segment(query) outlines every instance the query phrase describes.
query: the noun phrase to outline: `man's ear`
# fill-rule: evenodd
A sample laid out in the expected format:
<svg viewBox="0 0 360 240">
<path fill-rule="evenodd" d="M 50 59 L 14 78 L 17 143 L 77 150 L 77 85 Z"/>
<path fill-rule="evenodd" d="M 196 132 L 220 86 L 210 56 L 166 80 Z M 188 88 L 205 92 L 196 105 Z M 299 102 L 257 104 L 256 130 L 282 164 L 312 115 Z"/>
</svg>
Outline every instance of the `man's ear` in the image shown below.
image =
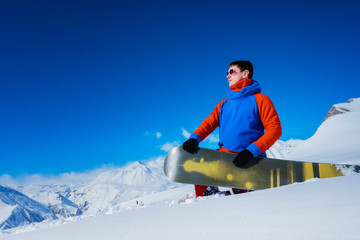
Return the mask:
<svg viewBox="0 0 360 240">
<path fill-rule="evenodd" d="M 248 78 L 249 76 L 249 71 L 248 70 L 244 70 L 242 73 L 244 78 Z"/>
</svg>

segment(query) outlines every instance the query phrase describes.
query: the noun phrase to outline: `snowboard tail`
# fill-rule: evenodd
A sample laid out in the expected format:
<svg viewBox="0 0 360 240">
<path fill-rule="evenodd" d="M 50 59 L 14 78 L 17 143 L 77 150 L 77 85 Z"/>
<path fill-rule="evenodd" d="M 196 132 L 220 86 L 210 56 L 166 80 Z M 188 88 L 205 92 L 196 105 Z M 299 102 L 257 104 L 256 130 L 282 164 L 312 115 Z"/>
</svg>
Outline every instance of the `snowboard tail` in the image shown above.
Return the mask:
<svg viewBox="0 0 360 240">
<path fill-rule="evenodd" d="M 303 182 L 312 178 L 326 178 L 346 175 L 352 172 L 359 172 L 360 166 L 322 163 L 292 161 L 259 157 L 256 158 L 243 168 L 238 168 L 234 166 L 232 162 L 237 154 L 218 151 L 203 148 L 199 148 L 195 154 L 191 154 L 187 152 L 180 146 L 171 150 L 167 156 L 164 163 L 164 171 L 167 177 L 175 182 L 195 184 L 241 188 L 255 190 L 277 187 L 298 182 Z"/>
</svg>

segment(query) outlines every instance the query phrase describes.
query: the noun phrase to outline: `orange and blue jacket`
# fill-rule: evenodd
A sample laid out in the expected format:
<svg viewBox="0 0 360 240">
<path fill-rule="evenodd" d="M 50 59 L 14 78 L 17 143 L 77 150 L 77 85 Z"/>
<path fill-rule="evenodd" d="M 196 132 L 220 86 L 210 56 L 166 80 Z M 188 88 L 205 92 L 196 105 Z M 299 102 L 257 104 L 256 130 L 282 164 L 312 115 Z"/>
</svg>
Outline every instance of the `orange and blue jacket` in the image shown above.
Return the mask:
<svg viewBox="0 0 360 240">
<path fill-rule="evenodd" d="M 235 152 L 239 152 L 247 148 L 255 157 L 259 155 L 265 156 L 265 151 L 269 149 L 280 137 L 282 133 L 281 124 L 277 113 L 271 100 L 265 95 L 260 93 L 261 89 L 259 83 L 251 79 L 243 79 L 228 89 L 228 97 L 217 104 L 210 116 L 206 118 L 190 137 L 195 139 L 199 142 L 203 141 L 210 134 L 219 126 L 219 146 L 221 151 Z"/>
</svg>

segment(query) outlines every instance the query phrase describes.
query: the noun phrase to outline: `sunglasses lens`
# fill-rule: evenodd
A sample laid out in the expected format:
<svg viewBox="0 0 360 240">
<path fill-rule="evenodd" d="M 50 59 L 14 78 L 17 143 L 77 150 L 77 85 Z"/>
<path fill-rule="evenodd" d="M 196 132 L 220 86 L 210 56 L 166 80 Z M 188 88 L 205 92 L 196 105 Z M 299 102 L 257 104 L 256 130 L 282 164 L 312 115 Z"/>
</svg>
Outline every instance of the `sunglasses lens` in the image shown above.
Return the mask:
<svg viewBox="0 0 360 240">
<path fill-rule="evenodd" d="M 228 76 L 230 74 L 231 76 L 234 72 L 234 70 L 233 69 L 230 69 L 227 73 Z"/>
</svg>

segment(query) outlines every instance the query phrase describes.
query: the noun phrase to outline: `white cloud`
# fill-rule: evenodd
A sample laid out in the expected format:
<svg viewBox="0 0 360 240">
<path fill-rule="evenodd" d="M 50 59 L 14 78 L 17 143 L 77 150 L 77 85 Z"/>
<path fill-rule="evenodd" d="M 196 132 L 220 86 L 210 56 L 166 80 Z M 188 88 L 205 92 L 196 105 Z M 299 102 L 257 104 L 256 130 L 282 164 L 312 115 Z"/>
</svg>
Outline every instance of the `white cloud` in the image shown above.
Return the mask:
<svg viewBox="0 0 360 240">
<path fill-rule="evenodd" d="M 161 146 L 161 150 L 166 151 L 164 152 L 169 152 L 171 149 L 180 145 L 180 143 L 176 141 L 177 142 L 168 143 L 170 142 L 168 142 Z"/>
<path fill-rule="evenodd" d="M 160 139 L 162 137 L 162 133 L 158 131 L 148 131 L 143 135 L 151 137 L 154 136 L 158 139 Z"/>
<path fill-rule="evenodd" d="M 187 140 L 189 138 L 191 134 L 186 130 L 183 128 L 181 128 L 182 132 L 182 134 Z"/>
<path fill-rule="evenodd" d="M 87 170 L 80 172 L 71 172 L 56 174 L 26 174 L 19 176 L 15 177 L 7 174 L 0 175 L 0 185 L 8 186 L 16 189 L 18 186 L 25 185 L 32 185 L 30 184 L 38 185 L 42 185 L 46 184 L 50 185 L 54 184 L 55 185 L 67 184 L 74 185 L 80 185 L 85 184 L 91 181 L 95 178 L 100 174 L 107 171 L 116 166 L 109 166 L 105 165 L 99 168 L 91 170 Z"/>
<path fill-rule="evenodd" d="M 159 132 L 156 132 L 155 134 L 158 139 L 163 135 Z"/>
</svg>

